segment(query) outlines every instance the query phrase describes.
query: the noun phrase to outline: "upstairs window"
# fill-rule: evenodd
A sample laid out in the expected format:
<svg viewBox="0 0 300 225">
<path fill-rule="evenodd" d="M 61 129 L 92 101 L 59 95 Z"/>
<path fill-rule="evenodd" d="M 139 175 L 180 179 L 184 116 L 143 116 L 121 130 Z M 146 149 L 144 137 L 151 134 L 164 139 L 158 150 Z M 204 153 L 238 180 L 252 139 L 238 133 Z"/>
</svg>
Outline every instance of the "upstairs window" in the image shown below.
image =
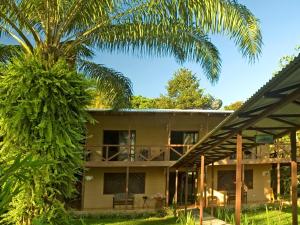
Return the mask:
<svg viewBox="0 0 300 225">
<path fill-rule="evenodd" d="M 187 151 L 187 146 L 194 145 L 198 140 L 198 132 L 196 131 L 171 131 L 171 145 L 184 145 L 186 146 L 181 146 L 171 147 L 173 148 L 177 151 L 175 152 L 171 150 L 170 153 L 170 160 L 177 160 L 181 157 L 176 152 L 183 154 Z"/>
</svg>

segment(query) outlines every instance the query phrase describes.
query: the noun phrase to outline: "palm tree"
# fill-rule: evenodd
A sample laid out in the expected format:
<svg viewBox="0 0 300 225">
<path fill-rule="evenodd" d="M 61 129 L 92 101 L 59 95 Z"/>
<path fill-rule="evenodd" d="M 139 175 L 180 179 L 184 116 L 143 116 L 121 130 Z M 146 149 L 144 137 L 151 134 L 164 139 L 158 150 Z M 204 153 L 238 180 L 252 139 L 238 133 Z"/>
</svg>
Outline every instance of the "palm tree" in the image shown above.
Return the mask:
<svg viewBox="0 0 300 225">
<path fill-rule="evenodd" d="M 217 47 L 210 41 L 209 34 L 224 34 L 233 40 L 243 55 L 251 61 L 255 60 L 261 51 L 262 39 L 258 21 L 246 7 L 233 0 L 59 0 L 1 0 L 0 7 L 0 29 L 1 33 L 8 36 L 16 41 L 26 53 L 31 54 L 37 51 L 50 63 L 56 61 L 59 57 L 63 57 L 80 70 L 97 81 L 97 87 L 103 92 L 108 91 L 110 97 L 112 91 L 115 102 L 128 102 L 132 92 L 130 81 L 121 74 L 100 64 L 92 63 L 86 59 L 93 57 L 93 50 L 130 53 L 145 56 L 174 56 L 179 62 L 192 61 L 200 63 L 208 79 L 212 82 L 217 82 L 220 73 L 221 61 Z"/>
</svg>

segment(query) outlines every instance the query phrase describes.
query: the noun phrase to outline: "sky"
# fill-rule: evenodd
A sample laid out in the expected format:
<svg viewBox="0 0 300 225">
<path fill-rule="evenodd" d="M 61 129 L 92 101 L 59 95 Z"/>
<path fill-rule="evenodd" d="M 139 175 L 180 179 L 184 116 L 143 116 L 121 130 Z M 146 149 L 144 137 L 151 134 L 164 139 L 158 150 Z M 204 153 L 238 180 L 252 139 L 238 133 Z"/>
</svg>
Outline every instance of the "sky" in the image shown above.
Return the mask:
<svg viewBox="0 0 300 225">
<path fill-rule="evenodd" d="M 131 79 L 133 86 L 134 94 L 149 97 L 157 97 L 161 94 L 165 94 L 165 87 L 168 81 L 176 70 L 183 67 L 190 69 L 200 80 L 200 85 L 206 92 L 223 101 L 223 105 L 227 105 L 238 100 L 244 101 L 251 97 L 254 93 L 272 77 L 274 71 L 278 70 L 279 59 L 283 56 L 289 54 L 293 54 L 295 46 L 300 44 L 300 31 L 299 27 L 300 21 L 300 0 L 240 0 L 239 2 L 247 6 L 260 21 L 263 40 L 264 44 L 258 61 L 250 65 L 246 58 L 243 58 L 234 43 L 225 36 L 212 37 L 212 41 L 218 48 L 221 54 L 222 62 L 222 68 L 219 80 L 217 84 L 211 85 L 205 77 L 200 64 L 189 62 L 179 65 L 173 57 L 156 58 L 152 57 L 141 57 L 125 54 L 102 52 L 98 52 L 95 57 L 94 61 L 112 68 L 122 73 Z"/>
</svg>

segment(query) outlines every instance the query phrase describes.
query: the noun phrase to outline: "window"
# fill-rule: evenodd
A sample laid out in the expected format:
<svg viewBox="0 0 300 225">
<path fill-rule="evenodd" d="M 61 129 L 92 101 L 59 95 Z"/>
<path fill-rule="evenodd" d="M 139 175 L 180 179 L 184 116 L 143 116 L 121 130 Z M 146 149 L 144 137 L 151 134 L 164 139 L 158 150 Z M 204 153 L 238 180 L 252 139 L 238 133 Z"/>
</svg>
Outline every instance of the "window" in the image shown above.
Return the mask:
<svg viewBox="0 0 300 225">
<path fill-rule="evenodd" d="M 235 183 L 236 171 L 234 170 L 225 170 L 223 171 L 218 171 L 218 182 L 217 186 L 218 190 L 222 190 L 231 191 L 235 190 Z M 250 170 L 244 170 L 244 182 L 248 189 L 253 189 L 253 170 L 248 169 Z"/>
<path fill-rule="evenodd" d="M 109 160 L 114 161 L 127 161 L 128 159 L 128 153 L 127 149 L 130 144 L 131 148 L 130 151 L 130 155 L 134 155 L 135 140 L 136 134 L 135 136 L 135 131 L 130 131 L 130 138 L 129 135 L 129 131 L 127 130 L 104 130 L 103 135 L 103 145 L 107 145 L 103 147 L 103 157 L 105 158 L 109 158 Z M 116 153 L 120 152 L 120 154 Z"/>
<path fill-rule="evenodd" d="M 125 193 L 126 191 L 126 173 L 104 173 L 104 185 L 103 194 L 108 194 Z M 128 187 L 129 193 L 137 194 L 141 194 L 145 193 L 145 173 L 129 173 L 129 180 Z"/>
<path fill-rule="evenodd" d="M 171 145 L 194 145 L 198 140 L 198 132 L 196 131 L 171 131 Z M 187 151 L 186 147 L 182 146 L 178 146 L 173 148 L 179 153 L 182 154 L 186 152 Z M 176 160 L 180 158 L 180 156 L 176 153 L 173 151 L 171 151 L 170 154 L 170 160 Z"/>
</svg>

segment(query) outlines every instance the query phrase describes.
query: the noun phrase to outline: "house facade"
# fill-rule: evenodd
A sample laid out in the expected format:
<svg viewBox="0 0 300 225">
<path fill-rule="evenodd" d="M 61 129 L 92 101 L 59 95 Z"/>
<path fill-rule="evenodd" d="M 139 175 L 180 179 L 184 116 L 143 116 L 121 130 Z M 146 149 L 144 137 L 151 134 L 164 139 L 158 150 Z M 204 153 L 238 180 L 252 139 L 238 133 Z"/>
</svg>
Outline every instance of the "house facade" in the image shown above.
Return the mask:
<svg viewBox="0 0 300 225">
<path fill-rule="evenodd" d="M 82 193 L 82 209 L 86 210 L 93 209 L 107 209 L 120 207 L 130 207 L 127 202 L 119 205 L 115 199 L 117 195 L 128 193 L 125 201 L 128 201 L 128 195 L 134 196 L 132 207 L 137 208 L 155 208 L 158 199 L 162 199 L 167 205 L 176 203 L 178 205 L 186 203 L 193 204 L 197 201 L 197 181 L 198 173 L 196 168 L 173 168 L 172 165 L 197 142 L 203 138 L 206 134 L 233 112 L 229 111 L 199 110 L 122 110 L 118 111 L 90 109 L 90 113 L 96 122 L 92 124 L 87 124 L 87 137 L 85 146 L 86 156 Z M 243 178 L 244 188 L 244 202 L 255 203 L 270 201 L 273 197 L 274 183 L 271 179 L 271 173 L 278 161 L 274 161 L 267 146 L 259 146 L 244 153 L 244 174 Z M 206 174 L 206 196 L 208 200 L 211 195 L 218 197 L 217 204 L 230 204 L 235 197 L 231 195 L 235 190 L 235 160 L 233 155 L 228 158 L 217 162 L 212 166 L 208 164 Z"/>
</svg>

